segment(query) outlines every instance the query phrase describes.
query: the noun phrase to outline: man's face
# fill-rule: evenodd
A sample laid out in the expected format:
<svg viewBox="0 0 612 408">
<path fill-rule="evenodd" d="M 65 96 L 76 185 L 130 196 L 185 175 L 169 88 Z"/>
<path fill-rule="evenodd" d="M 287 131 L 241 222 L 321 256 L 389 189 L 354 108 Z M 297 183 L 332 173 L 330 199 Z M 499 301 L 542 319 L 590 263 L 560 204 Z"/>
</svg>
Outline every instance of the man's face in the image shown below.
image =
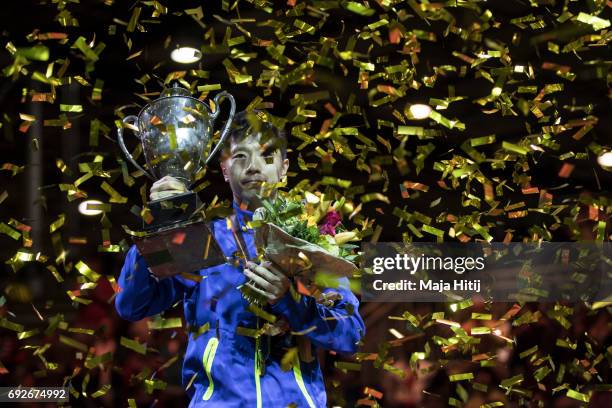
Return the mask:
<svg viewBox="0 0 612 408">
<path fill-rule="evenodd" d="M 259 198 L 264 192 L 264 181 L 268 186 L 280 182 L 286 174 L 289 163 L 288 159 L 282 159 L 282 155 L 279 149 L 266 148 L 266 144 L 260 140 L 260 133 L 246 137 L 237 143 L 232 140 L 230 150 L 222 160 L 221 166 L 225 181 L 229 183 L 234 196 L 234 200 L 240 204 L 246 204 L 251 212 L 262 204 Z"/>
</svg>

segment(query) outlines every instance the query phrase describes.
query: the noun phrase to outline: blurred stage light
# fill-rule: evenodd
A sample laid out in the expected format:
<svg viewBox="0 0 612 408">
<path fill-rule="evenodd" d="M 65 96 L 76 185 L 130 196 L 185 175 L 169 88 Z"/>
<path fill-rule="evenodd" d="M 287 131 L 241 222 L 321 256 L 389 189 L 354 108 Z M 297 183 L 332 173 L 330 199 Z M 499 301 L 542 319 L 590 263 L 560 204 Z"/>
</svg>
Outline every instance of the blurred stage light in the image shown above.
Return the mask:
<svg viewBox="0 0 612 408">
<path fill-rule="evenodd" d="M 603 151 L 598 157 L 597 159 L 598 163 L 603 169 L 608 171 L 612 171 L 612 151 Z"/>
<path fill-rule="evenodd" d="M 103 211 L 95 209 L 89 209 L 87 208 L 89 204 L 104 204 L 100 201 L 96 200 L 88 200 L 81 202 L 78 207 L 78 211 L 82 214 L 88 216 L 92 216 L 101 214 Z"/>
<path fill-rule="evenodd" d="M 412 119 L 416 119 L 419 120 L 428 118 L 432 110 L 433 109 L 429 106 L 424 104 L 414 104 L 409 107 L 409 111 L 412 117 Z"/>
<path fill-rule="evenodd" d="M 171 53 L 171 59 L 176 62 L 183 64 L 190 64 L 198 61 L 202 58 L 202 53 L 198 49 L 190 47 L 181 47 L 174 49 Z"/>
</svg>

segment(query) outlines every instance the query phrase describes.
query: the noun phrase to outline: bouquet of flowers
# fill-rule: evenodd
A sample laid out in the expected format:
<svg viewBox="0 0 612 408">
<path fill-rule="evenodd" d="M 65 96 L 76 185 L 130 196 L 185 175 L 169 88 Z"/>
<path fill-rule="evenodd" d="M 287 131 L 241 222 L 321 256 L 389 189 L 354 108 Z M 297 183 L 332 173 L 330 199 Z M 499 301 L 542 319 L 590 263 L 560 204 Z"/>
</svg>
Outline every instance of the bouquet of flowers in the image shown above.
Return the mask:
<svg viewBox="0 0 612 408">
<path fill-rule="evenodd" d="M 354 250 L 359 247 L 349 242 L 359 240 L 359 232 L 346 230 L 341 222 L 342 216 L 341 210 L 345 203 L 344 199 L 333 202 L 326 200 L 323 194 L 319 195 L 305 192 L 303 196 L 281 196 L 263 201 L 263 206 L 254 212 L 250 227 L 255 228 L 255 242 L 259 257 L 269 260 L 278 266 L 287 277 L 297 279 L 297 283 L 302 283 L 307 292 L 323 304 L 330 305 L 341 297 L 338 293 L 321 293 L 317 288 L 320 276 L 350 277 L 358 270 L 354 263 L 358 255 Z M 244 284 L 241 288 L 243 295 L 251 304 L 251 311 L 255 310 L 266 301 Z M 314 361 L 308 339 L 298 335 L 297 340 L 300 357 L 305 361 Z M 283 331 L 279 326 L 279 322 L 265 323 L 259 332 L 275 335 Z"/>
<path fill-rule="evenodd" d="M 341 209 L 344 205 L 344 199 L 333 202 L 326 200 L 323 194 L 319 195 L 306 192 L 303 197 L 279 197 L 263 201 L 263 206 L 255 212 L 251 226 L 255 228 L 255 241 L 259 254 L 264 258 L 276 264 L 289 277 L 297 277 L 306 282 L 312 282 L 316 273 L 321 272 L 341 277 L 350 277 L 358 270 L 354 263 L 357 257 L 355 250 L 359 246 L 349 243 L 359 239 L 358 231 L 347 231 L 341 223 Z"/>
</svg>

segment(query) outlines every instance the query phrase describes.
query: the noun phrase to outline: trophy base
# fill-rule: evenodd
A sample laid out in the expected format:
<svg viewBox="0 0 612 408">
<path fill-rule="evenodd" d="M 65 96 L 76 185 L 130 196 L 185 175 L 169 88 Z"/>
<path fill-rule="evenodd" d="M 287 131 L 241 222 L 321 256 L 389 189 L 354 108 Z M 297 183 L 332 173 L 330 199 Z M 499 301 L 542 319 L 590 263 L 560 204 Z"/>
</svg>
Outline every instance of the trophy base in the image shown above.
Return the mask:
<svg viewBox="0 0 612 408">
<path fill-rule="evenodd" d="M 226 262 L 225 256 L 217 242 L 210 226 L 197 211 L 201 204 L 196 193 L 188 192 L 147 203 L 154 218 L 150 224 L 144 224 L 144 234 L 133 238 L 139 252 L 144 258 L 151 273 L 159 278 L 164 278 L 180 274 L 188 279 L 197 280 L 202 278 L 197 275 L 201 269 L 221 264 Z"/>
<path fill-rule="evenodd" d="M 198 281 L 202 279 L 199 275 L 199 270 L 225 263 L 226 259 L 224 254 L 216 240 L 212 231 L 207 223 L 203 221 L 196 221 L 188 223 L 174 224 L 170 227 L 139 237 L 132 237 L 139 251 L 144 258 L 148 268 L 152 274 L 159 278 L 165 278 L 179 274 L 188 279 Z"/>
<path fill-rule="evenodd" d="M 192 191 L 149 202 L 148 206 L 151 212 L 153 218 L 152 222 L 148 224 L 143 220 L 143 228 L 145 232 L 158 232 L 162 230 L 178 227 L 184 224 L 192 222 L 197 218 L 197 214 L 194 214 L 201 204 L 198 195 Z"/>
</svg>

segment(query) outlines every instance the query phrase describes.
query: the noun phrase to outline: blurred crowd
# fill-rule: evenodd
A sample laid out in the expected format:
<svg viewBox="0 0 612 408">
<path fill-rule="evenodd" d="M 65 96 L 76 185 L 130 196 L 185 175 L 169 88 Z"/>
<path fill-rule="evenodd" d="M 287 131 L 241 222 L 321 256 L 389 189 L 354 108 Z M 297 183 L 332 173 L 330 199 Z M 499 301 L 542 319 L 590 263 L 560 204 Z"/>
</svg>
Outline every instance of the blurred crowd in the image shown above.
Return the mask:
<svg viewBox="0 0 612 408">
<path fill-rule="evenodd" d="M 476 301 L 469 311 L 459 311 L 452 316 L 468 334 L 471 327 L 489 325 L 496 335 L 481 336 L 477 349 L 489 354 L 482 358 L 495 364 L 484 365 L 460 348 L 431 347 L 428 355 L 410 362 L 414 352 L 422 352 L 435 336 L 449 338 L 455 335 L 445 324 L 436 324 L 422 330 L 402 321 L 387 319 L 407 311 L 416 316 L 424 316 L 444 309 L 447 305 L 427 303 L 394 304 L 366 303 L 362 305 L 362 313 L 368 329 L 361 351 L 365 357 L 360 371 L 342 370 L 335 366 L 336 361 L 356 361 L 348 357 L 322 352 L 319 356 L 327 385 L 329 406 L 433 407 L 448 407 L 456 400 L 464 407 L 479 407 L 499 401 L 506 407 L 520 406 L 518 393 L 509 393 L 499 386 L 502 380 L 522 374 L 524 378 L 519 387 L 532 393 L 521 397 L 531 406 L 562 408 L 585 406 L 599 407 L 612 406 L 609 392 L 593 392 L 589 405 L 568 397 L 566 389 L 554 391 L 555 387 L 566 383 L 570 389 L 587 382 L 585 374 L 597 377 L 591 383 L 610 383 L 609 352 L 605 351 L 610 345 L 610 322 L 608 309 L 591 310 L 583 305 L 566 305 L 574 308 L 570 327 L 566 330 L 550 316 L 555 304 L 527 304 L 521 312 L 541 313 L 535 322 L 513 326 L 510 321 L 496 320 L 514 305 L 502 303 L 488 305 Z M 53 333 L 44 334 L 49 322 L 40 320 L 40 334 L 19 341 L 15 332 L 1 330 L 0 360 L 6 368 L 0 378 L 0 386 L 72 386 L 75 390 L 70 400 L 73 406 L 95 407 L 144 406 L 187 406 L 188 402 L 180 378 L 181 366 L 187 338 L 184 329 L 149 330 L 148 319 L 128 323 L 117 316 L 113 303 L 114 289 L 103 277 L 91 295 L 91 303 L 63 316 L 68 328 L 93 329 L 93 335 L 72 332 L 59 326 Z M 112 361 L 89 369 L 83 365 L 89 354 L 58 340 L 61 334 L 88 345 L 90 357 L 112 352 Z M 521 358 L 520 353 L 535 347 L 539 357 L 551 356 L 543 365 L 553 364 L 554 370 L 539 383 L 532 377 L 536 367 L 533 358 Z M 121 336 L 146 344 L 147 354 L 143 355 L 120 345 Z M 385 361 L 393 370 L 377 367 L 374 353 L 387 353 Z M 450 375 L 467 372 L 474 374 L 471 381 L 449 381 Z M 491 313 L 495 318 L 487 321 L 470 319 L 471 312 Z M 164 317 L 182 317 L 182 307 L 180 303 Z M 558 347 L 557 339 L 566 339 L 575 349 Z M 609 353 L 596 367 L 589 367 L 598 355 Z M 45 369 L 45 362 L 58 365 L 56 369 Z M 46 344 L 51 344 L 40 356 L 35 354 Z M 562 378 L 557 378 L 562 364 L 566 365 Z M 391 330 L 404 336 L 404 341 L 391 334 Z M 95 392 L 111 386 L 102 396 Z M 42 309 L 40 313 L 47 321 L 50 317 Z M 41 407 L 41 404 L 23 404 L 23 406 Z M 1 314 L 6 318 L 7 310 L 5 305 Z"/>
</svg>

